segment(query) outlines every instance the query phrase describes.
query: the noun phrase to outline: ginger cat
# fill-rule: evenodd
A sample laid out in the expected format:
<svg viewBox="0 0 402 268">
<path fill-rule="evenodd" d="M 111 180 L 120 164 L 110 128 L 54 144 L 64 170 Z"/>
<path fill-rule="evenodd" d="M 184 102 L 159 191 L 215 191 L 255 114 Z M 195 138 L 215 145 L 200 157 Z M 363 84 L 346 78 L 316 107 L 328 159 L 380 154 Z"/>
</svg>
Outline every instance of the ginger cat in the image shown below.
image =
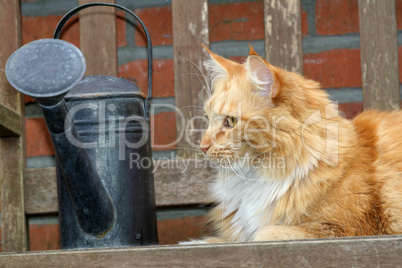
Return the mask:
<svg viewBox="0 0 402 268">
<path fill-rule="evenodd" d="M 209 216 L 215 232 L 214 236 L 189 243 L 239 242 L 294 239 L 402 234 L 402 112 L 391 112 L 365 111 L 351 122 L 338 114 L 337 104 L 332 104 L 325 92 L 319 89 L 319 84 L 300 75 L 272 66 L 263 59 L 250 46 L 250 54 L 244 64 L 239 64 L 219 56 L 208 50 L 211 58 L 207 65 L 212 80 L 212 93 L 205 104 L 205 111 L 209 119 L 209 126 L 201 142 L 201 149 L 212 162 L 217 163 L 219 174 L 212 190 L 212 201 L 216 204 Z"/>
</svg>

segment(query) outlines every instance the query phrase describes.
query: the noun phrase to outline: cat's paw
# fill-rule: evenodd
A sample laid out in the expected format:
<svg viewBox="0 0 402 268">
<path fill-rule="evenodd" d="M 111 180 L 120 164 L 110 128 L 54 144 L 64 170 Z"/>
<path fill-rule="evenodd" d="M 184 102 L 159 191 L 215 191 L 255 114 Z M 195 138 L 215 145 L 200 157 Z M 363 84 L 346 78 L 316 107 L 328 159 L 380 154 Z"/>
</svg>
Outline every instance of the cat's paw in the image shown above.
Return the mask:
<svg viewBox="0 0 402 268">
<path fill-rule="evenodd" d="M 203 244 L 218 243 L 222 243 L 229 242 L 224 239 L 219 237 L 207 237 L 201 240 L 196 240 L 182 241 L 178 243 L 181 245 L 190 245 Z"/>
<path fill-rule="evenodd" d="M 177 244 L 182 245 L 192 245 L 203 244 L 207 244 L 209 243 L 204 240 L 190 240 L 188 241 L 181 241 Z"/>
</svg>

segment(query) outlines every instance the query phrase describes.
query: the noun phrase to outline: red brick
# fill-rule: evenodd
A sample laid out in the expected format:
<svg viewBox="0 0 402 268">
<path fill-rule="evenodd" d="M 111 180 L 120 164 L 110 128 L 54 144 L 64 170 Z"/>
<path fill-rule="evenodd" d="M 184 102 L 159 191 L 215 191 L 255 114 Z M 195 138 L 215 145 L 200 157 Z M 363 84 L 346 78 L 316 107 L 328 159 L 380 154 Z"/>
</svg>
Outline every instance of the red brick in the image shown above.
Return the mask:
<svg viewBox="0 0 402 268">
<path fill-rule="evenodd" d="M 340 87 L 362 87 L 361 76 L 360 49 L 354 49 L 350 50 L 346 49 L 327 51 L 314 54 L 304 54 L 304 75 L 309 78 L 321 82 L 323 88 Z M 398 47 L 399 77 L 400 84 L 402 82 L 402 46 Z"/>
<path fill-rule="evenodd" d="M 358 115 L 364 110 L 362 102 L 355 102 L 351 103 L 342 103 L 338 104 L 338 106 L 339 110 L 343 113 L 346 118 L 351 119 L 352 119 Z M 400 103 L 400 107 L 402 108 L 402 100 Z"/>
<path fill-rule="evenodd" d="M 170 97 L 174 96 L 174 78 L 173 59 L 154 59 L 153 62 L 153 88 L 152 97 Z M 137 60 L 136 61 L 130 62 L 123 65 L 119 66 L 119 75 L 127 79 L 135 82 L 146 95 L 147 93 L 148 69 L 148 60 Z"/>
<path fill-rule="evenodd" d="M 396 14 L 397 24 L 397 28 L 398 30 L 402 29 L 402 0 L 396 0 Z"/>
<path fill-rule="evenodd" d="M 338 109 L 343 113 L 345 117 L 349 119 L 353 119 L 355 117 L 363 111 L 363 104 L 360 102 L 356 102 L 352 103 L 341 103 L 338 105 Z"/>
<path fill-rule="evenodd" d="M 34 17 L 22 16 L 22 40 L 23 44 L 39 39 L 48 38 L 52 38 L 55 29 L 58 23 L 62 16 L 51 15 L 44 17 L 40 16 L 38 17 Z M 79 32 L 78 17 L 70 19 L 64 27 L 60 38 L 71 43 L 78 47 L 79 47 Z"/>
<path fill-rule="evenodd" d="M 236 62 L 241 64 L 245 62 L 247 58 L 246 56 L 233 56 L 229 57 L 229 59 Z"/>
<path fill-rule="evenodd" d="M 304 55 L 304 74 L 306 77 L 320 82 L 323 88 L 355 87 L 362 87 L 360 59 L 360 49 L 340 49 L 336 50 L 326 51 L 314 54 L 308 54 Z"/>
<path fill-rule="evenodd" d="M 60 247 L 59 224 L 30 224 L 29 229 L 29 247 L 30 251 L 51 250 L 59 249 Z"/>
<path fill-rule="evenodd" d="M 166 220 L 158 221 L 158 231 L 159 243 L 160 245 L 169 244 L 176 244 L 181 241 L 186 241 L 192 239 L 199 239 L 206 235 L 207 235 L 207 225 L 205 216 L 199 216 L 197 217 L 187 217 L 176 219 L 170 219 Z"/>
<path fill-rule="evenodd" d="M 318 34 L 325 35 L 333 35 L 359 32 L 359 25 L 358 4 L 358 0 L 316 0 L 316 30 Z"/>
<path fill-rule="evenodd" d="M 43 118 L 25 118 L 26 130 L 26 151 L 27 157 L 40 156 L 50 155 L 54 155 L 54 149 L 51 141 L 50 136 Z"/>
<path fill-rule="evenodd" d="M 163 147 L 176 141 L 176 131 L 175 112 L 171 112 L 162 112 L 155 115 L 151 116 L 150 120 L 151 120 L 152 145 L 154 150 L 168 150 L 172 149 L 176 146 L 174 145 L 168 148 Z"/>
<path fill-rule="evenodd" d="M 210 41 L 235 40 L 259 40 L 264 39 L 264 23 L 263 6 L 262 2 L 243 2 L 245 3 L 224 4 L 210 5 L 209 8 L 210 19 L 209 23 L 210 33 Z M 308 35 L 308 27 L 307 14 L 305 10 L 301 10 L 302 30 L 303 35 Z"/>
<path fill-rule="evenodd" d="M 172 25 L 172 13 L 170 5 L 165 7 L 155 7 L 135 10 L 135 12 L 144 23 L 150 33 L 153 46 L 166 45 L 171 45 L 173 42 L 172 38 L 173 34 Z M 146 42 L 145 35 L 142 30 L 140 26 L 137 26 L 135 33 L 135 44 L 139 46 L 146 46 Z"/>
<path fill-rule="evenodd" d="M 52 38 L 55 29 L 62 16 L 51 15 L 45 17 L 41 16 L 35 17 L 22 16 L 22 38 L 23 44 L 39 39 L 48 38 Z M 78 47 L 80 43 L 79 30 L 79 20 L 77 15 L 68 21 L 63 28 L 62 33 L 60 38 L 73 44 Z M 126 23 L 123 11 L 116 11 L 117 46 L 121 47 L 127 45 L 126 38 Z"/>
<path fill-rule="evenodd" d="M 250 2 L 209 5 L 209 19 L 210 41 L 235 40 L 259 40 L 264 39 L 264 25 L 263 4 L 261 0 L 257 2 Z"/>
<path fill-rule="evenodd" d="M 30 103 L 35 102 L 35 99 L 27 95 L 24 95 L 24 102 L 26 103 Z"/>
<path fill-rule="evenodd" d="M 302 9 L 301 12 L 302 29 L 302 32 L 303 36 L 309 35 L 308 34 L 308 18 L 307 13 L 306 11 Z"/>
</svg>

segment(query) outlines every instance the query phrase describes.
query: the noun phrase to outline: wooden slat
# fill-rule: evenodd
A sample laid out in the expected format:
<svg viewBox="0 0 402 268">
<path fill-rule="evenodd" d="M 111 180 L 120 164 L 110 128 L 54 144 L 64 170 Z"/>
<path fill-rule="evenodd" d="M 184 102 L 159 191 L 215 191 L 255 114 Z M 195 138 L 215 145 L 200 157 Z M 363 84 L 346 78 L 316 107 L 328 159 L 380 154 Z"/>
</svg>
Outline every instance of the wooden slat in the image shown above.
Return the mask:
<svg viewBox="0 0 402 268">
<path fill-rule="evenodd" d="M 84 55 L 86 60 L 87 68 L 86 75 L 104 75 L 117 76 L 117 55 L 116 32 L 116 25 L 115 8 L 111 7 L 90 7 L 79 12 L 80 36 L 80 48 Z M 94 2 L 93 0 L 79 0 L 79 5 Z M 111 3 L 115 3 L 115 0 L 104 0 L 100 2 Z"/>
<path fill-rule="evenodd" d="M 175 99 L 177 108 L 182 112 L 186 122 L 182 124 L 182 118 L 180 114 L 176 114 L 176 121 L 177 137 L 181 137 L 180 141 L 177 146 L 178 155 L 183 158 L 187 158 L 194 157 L 198 150 L 194 150 L 198 147 L 203 131 L 192 131 L 195 130 L 205 128 L 206 126 L 202 119 L 191 121 L 195 115 L 199 115 L 202 108 L 206 92 L 202 85 L 206 83 L 201 73 L 205 73 L 203 62 L 209 57 L 200 44 L 209 47 L 208 12 L 208 0 L 173 0 L 172 5 L 173 44 L 174 60 L 175 84 Z M 194 145 L 188 143 L 189 139 Z"/>
<path fill-rule="evenodd" d="M 56 170 L 53 166 L 48 168 L 34 169 L 26 169 L 24 173 L 24 186 L 25 208 L 25 212 L 28 214 L 53 213 L 58 211 L 57 185 L 56 180 Z"/>
<path fill-rule="evenodd" d="M 0 104 L 6 107 L 17 114 L 21 114 L 20 98 L 20 94 L 9 84 L 4 71 L 6 63 L 9 57 L 21 44 L 21 33 L 19 5 L 19 0 L 0 0 L 0 45 L 1 43 L 0 50 Z"/>
<path fill-rule="evenodd" d="M 154 174 L 156 199 L 157 206 L 178 205 L 199 204 L 207 202 L 210 185 L 216 177 L 213 172 L 209 170 L 208 163 L 204 161 L 185 159 L 179 159 L 177 160 L 170 160 L 156 161 L 155 166 L 159 165 Z"/>
<path fill-rule="evenodd" d="M 380 1 L 364 0 L 358 0 L 359 10 L 360 40 L 363 90 L 363 104 L 365 109 L 372 108 L 386 110 L 399 110 L 400 104 L 399 77 L 398 52 L 396 20 L 396 11 L 395 0 Z"/>
<path fill-rule="evenodd" d="M 301 11 L 300 0 L 291 0 L 287 1 L 279 0 L 264 0 L 265 39 L 266 57 L 267 61 L 273 65 L 284 69 L 302 74 L 303 70 L 302 34 L 301 27 Z"/>
<path fill-rule="evenodd" d="M 24 136 L 13 138 L 4 138 L 0 139 L 0 163 L 1 193 L 1 221 L 2 243 L 2 248 L 3 252 L 23 251 L 27 251 L 27 234 L 24 203 L 23 176 L 23 171 L 25 167 L 24 154 L 25 147 L 24 144 Z"/>
<path fill-rule="evenodd" d="M 199 204 L 207 202 L 208 194 L 208 189 L 214 178 L 213 172 L 209 171 L 208 164 L 203 161 L 198 161 L 187 159 L 185 160 L 171 160 L 155 161 L 155 168 L 156 170 L 154 174 L 155 182 L 156 202 L 157 206 Z M 54 168 L 43 168 L 41 169 L 29 169 L 25 170 L 25 183 L 24 187 L 25 193 L 25 210 L 27 214 L 52 213 L 58 211 L 57 198 L 56 173 Z"/>
<path fill-rule="evenodd" d="M 115 249 L 77 250 L 68 250 L 32 252 L 21 254 L 0 254 L 0 267 L 41 267 L 45 266 L 56 267 L 402 267 L 402 236 L 390 236 L 388 237 L 369 237 L 317 240 L 294 241 L 282 242 L 278 241 L 259 243 L 215 244 L 187 246 L 170 246 L 138 247 Z"/>
<path fill-rule="evenodd" d="M 0 139 L 1 137 L 5 137 L 20 136 L 21 134 L 21 116 L 15 112 L 11 110 L 5 106 L 1 104 L 0 105 Z"/>
<path fill-rule="evenodd" d="M 25 146 L 24 125 L 21 120 L 25 116 L 22 96 L 9 85 L 5 77 L 4 67 L 9 56 L 21 45 L 20 0 L 0 0 L 0 81 L 0 105 L 3 112 L 7 109 L 8 111 L 6 116 L 10 116 L 9 120 L 17 120 L 8 126 L 14 129 L 15 134 L 22 134 L 18 137 L 0 138 L 0 169 L 1 191 L 1 207 L 2 249 L 4 252 L 11 251 L 23 251 L 27 250 L 27 233 L 24 207 L 23 184 L 23 172 L 25 164 Z"/>
</svg>

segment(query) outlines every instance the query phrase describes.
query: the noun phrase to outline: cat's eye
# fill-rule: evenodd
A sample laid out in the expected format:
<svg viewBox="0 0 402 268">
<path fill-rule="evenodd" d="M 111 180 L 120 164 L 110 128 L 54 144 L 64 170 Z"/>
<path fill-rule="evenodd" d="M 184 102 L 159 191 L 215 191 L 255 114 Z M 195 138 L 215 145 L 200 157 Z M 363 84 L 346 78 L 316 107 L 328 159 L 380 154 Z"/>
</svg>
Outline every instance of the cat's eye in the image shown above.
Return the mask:
<svg viewBox="0 0 402 268">
<path fill-rule="evenodd" d="M 238 121 L 238 119 L 236 117 L 228 116 L 225 119 L 224 126 L 226 127 L 233 128 L 236 124 Z"/>
</svg>

